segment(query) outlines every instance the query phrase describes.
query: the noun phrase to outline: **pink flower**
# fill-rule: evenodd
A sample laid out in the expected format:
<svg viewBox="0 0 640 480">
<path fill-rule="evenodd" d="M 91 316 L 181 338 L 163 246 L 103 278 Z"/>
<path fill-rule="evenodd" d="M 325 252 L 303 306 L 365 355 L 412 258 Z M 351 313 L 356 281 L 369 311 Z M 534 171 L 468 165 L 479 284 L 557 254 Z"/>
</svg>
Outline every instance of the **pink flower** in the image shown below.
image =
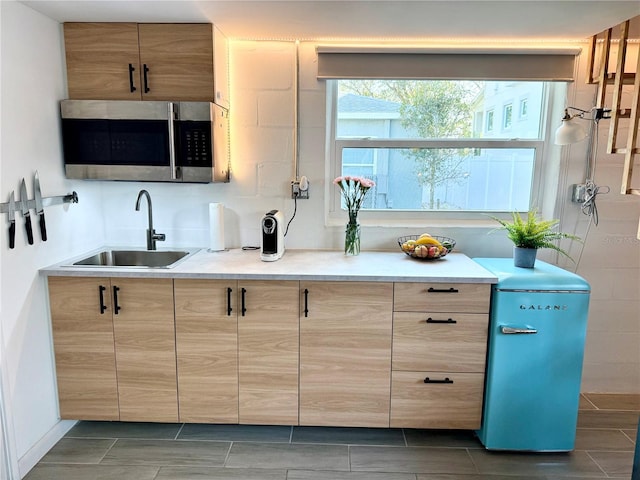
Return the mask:
<svg viewBox="0 0 640 480">
<path fill-rule="evenodd" d="M 369 189 L 375 186 L 375 182 L 372 180 L 367 178 L 355 176 L 340 176 L 332 180 L 334 184 L 340 187 L 343 195 L 348 212 L 350 221 L 354 222 L 364 199 Z"/>
</svg>

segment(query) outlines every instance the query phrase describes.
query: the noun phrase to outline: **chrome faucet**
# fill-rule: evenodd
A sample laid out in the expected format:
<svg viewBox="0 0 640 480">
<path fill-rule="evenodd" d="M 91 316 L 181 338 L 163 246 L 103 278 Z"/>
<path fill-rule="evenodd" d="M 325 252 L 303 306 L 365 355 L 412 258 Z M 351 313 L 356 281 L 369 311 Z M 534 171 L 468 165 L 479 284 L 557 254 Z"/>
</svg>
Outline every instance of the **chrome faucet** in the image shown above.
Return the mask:
<svg viewBox="0 0 640 480">
<path fill-rule="evenodd" d="M 148 212 L 148 218 L 147 241 L 147 250 L 156 250 L 156 241 L 165 241 L 165 234 L 157 234 L 153 227 L 152 208 L 152 204 L 150 196 L 148 192 L 144 189 L 139 192 L 136 203 L 135 210 L 138 211 L 140 210 L 140 205 L 141 199 L 143 195 L 147 198 Z"/>
</svg>

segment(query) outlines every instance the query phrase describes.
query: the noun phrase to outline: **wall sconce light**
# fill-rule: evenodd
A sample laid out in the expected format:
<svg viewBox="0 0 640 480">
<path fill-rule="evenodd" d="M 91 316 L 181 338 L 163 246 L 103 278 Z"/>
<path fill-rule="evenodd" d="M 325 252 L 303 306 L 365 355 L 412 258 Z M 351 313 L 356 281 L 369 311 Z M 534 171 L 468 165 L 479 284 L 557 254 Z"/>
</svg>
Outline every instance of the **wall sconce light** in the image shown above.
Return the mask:
<svg viewBox="0 0 640 480">
<path fill-rule="evenodd" d="M 587 138 L 588 133 L 577 121 L 577 119 L 587 120 L 591 120 L 596 123 L 603 118 L 610 118 L 610 114 L 611 110 L 595 107 L 590 110 L 584 110 L 574 107 L 566 107 L 564 113 L 562 123 L 555 133 L 555 144 L 560 145 L 565 145 L 577 143 Z M 573 110 L 578 113 L 571 115 L 568 110 Z M 592 113 L 592 116 L 585 115 Z"/>
</svg>

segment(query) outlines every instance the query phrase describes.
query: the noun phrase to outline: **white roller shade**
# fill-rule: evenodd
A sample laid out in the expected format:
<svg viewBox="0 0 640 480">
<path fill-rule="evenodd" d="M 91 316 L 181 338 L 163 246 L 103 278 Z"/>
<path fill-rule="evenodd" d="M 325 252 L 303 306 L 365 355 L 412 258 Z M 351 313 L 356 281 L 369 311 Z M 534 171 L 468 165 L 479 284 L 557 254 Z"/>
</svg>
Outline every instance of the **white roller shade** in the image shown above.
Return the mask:
<svg viewBox="0 0 640 480">
<path fill-rule="evenodd" d="M 479 51 L 463 50 L 438 50 L 384 49 L 378 48 L 357 50 L 352 47 L 345 48 L 335 47 L 318 47 L 318 79 L 402 79 L 463 80 L 565 81 L 574 81 L 575 56 L 581 51 L 577 49 L 545 50 L 525 50 L 493 51 L 484 49 Z"/>
</svg>

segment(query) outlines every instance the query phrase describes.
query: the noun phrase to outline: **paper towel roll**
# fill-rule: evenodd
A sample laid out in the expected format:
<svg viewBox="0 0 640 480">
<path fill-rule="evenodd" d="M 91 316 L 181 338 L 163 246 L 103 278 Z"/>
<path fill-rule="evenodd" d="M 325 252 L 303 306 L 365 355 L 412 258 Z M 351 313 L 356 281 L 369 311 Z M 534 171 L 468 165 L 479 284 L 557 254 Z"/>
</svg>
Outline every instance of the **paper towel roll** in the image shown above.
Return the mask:
<svg viewBox="0 0 640 480">
<path fill-rule="evenodd" d="M 209 208 L 210 238 L 209 251 L 221 251 L 225 249 L 224 224 L 224 206 L 220 203 L 210 203 Z"/>
</svg>

